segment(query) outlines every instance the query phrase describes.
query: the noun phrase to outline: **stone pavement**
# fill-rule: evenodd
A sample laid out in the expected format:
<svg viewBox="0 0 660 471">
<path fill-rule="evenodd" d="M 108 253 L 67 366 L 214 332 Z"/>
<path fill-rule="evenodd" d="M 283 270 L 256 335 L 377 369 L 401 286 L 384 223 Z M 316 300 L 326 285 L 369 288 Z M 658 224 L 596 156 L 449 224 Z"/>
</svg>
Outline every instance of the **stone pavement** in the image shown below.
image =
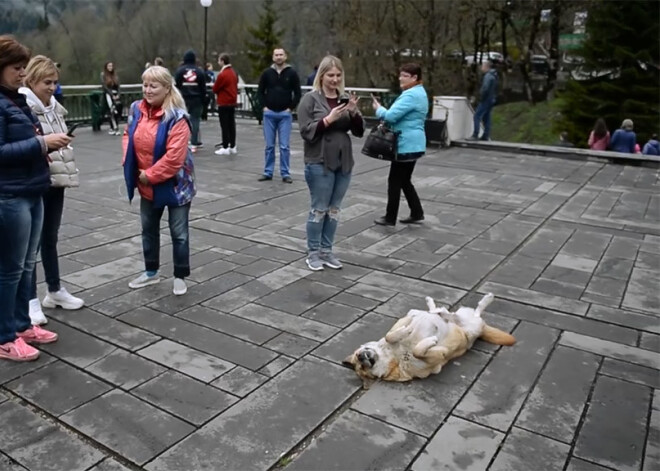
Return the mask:
<svg viewBox="0 0 660 471">
<path fill-rule="evenodd" d="M 0 363 L 0 469 L 8 471 L 227 470 L 402 470 L 585 471 L 660 470 L 660 295 L 660 198 L 657 169 L 470 149 L 429 150 L 413 175 L 427 215 L 424 225 L 387 228 L 372 224 L 384 212 L 388 165 L 359 155 L 338 233 L 337 250 L 345 269 L 310 272 L 303 261 L 308 194 L 302 175 L 302 142 L 293 130 L 293 184 L 255 181 L 262 170 L 262 130 L 252 121 L 239 122 L 239 155 L 224 157 L 212 155 L 218 124 L 213 121 L 203 126 L 207 148 L 197 154 L 198 195 L 191 214 L 192 270 L 188 295 L 173 297 L 170 280 L 134 292 L 126 284 L 142 270 L 138 204 L 127 205 L 120 166 L 120 138 L 80 129 L 75 143 L 82 187 L 68 192 L 59 248 L 64 285 L 86 300 L 81 311 L 46 310 L 50 327 L 61 335 L 57 343 L 44 347 L 40 360 L 29 364 Z M 365 392 L 353 372 L 341 366 L 341 360 L 364 341 L 378 339 L 409 308 L 423 308 L 426 294 L 443 306 L 472 305 L 488 290 L 498 297 L 485 316 L 489 322 L 514 333 L 519 342 L 512 348 L 498 348 L 482 343 L 432 378 L 401 384 L 380 383 Z M 162 231 L 164 274 L 171 275 L 171 257 L 168 231 Z"/>
</svg>

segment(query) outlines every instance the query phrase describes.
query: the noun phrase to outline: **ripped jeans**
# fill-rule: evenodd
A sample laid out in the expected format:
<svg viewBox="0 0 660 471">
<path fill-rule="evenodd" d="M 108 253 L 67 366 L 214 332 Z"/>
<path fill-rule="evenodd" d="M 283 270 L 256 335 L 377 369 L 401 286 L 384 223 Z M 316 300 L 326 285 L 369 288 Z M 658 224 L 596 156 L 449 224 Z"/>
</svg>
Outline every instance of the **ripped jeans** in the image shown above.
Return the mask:
<svg viewBox="0 0 660 471">
<path fill-rule="evenodd" d="M 334 171 L 326 170 L 323 164 L 305 164 L 305 179 L 309 188 L 311 199 L 311 208 L 306 226 L 307 240 L 307 247 L 309 252 L 331 252 L 338 223 L 340 208 L 343 199 L 350 184 L 351 174 L 342 174 L 341 169 Z"/>
</svg>

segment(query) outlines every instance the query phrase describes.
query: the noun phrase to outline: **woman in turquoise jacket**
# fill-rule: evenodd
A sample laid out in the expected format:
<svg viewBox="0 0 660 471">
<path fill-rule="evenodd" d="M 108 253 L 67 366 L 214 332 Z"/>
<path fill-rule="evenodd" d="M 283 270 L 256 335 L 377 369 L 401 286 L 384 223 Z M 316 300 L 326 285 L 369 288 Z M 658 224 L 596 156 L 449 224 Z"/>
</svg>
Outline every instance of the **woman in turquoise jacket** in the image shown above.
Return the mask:
<svg viewBox="0 0 660 471">
<path fill-rule="evenodd" d="M 404 224 L 419 223 L 425 218 L 419 197 L 411 181 L 412 174 L 417 160 L 425 153 L 426 147 L 425 122 L 428 111 L 428 97 L 421 81 L 422 77 L 422 71 L 420 66 L 414 63 L 404 64 L 400 69 L 399 81 L 402 92 L 389 109 L 385 108 L 373 97 L 373 106 L 377 117 L 386 122 L 393 130 L 401 132 L 398 139 L 398 160 L 391 163 L 388 179 L 388 200 L 385 216 L 375 220 L 376 225 L 394 226 L 398 215 L 400 196 L 402 189 L 410 209 L 410 216 L 399 221 Z"/>
</svg>

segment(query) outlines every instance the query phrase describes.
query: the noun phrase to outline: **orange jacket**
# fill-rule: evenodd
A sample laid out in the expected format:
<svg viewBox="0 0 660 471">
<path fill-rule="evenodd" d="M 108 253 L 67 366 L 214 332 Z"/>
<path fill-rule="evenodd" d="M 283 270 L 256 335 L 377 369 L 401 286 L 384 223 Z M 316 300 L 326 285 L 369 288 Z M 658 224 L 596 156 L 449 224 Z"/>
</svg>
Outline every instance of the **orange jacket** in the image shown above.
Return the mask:
<svg viewBox="0 0 660 471">
<path fill-rule="evenodd" d="M 138 169 L 145 172 L 150 185 L 146 185 L 138 181 L 138 190 L 142 198 L 153 201 L 153 190 L 151 185 L 159 184 L 173 177 L 183 167 L 187 152 L 188 143 L 191 133 L 186 120 L 181 120 L 173 126 L 168 136 L 166 153 L 154 164 L 153 159 L 153 154 L 158 126 L 164 114 L 162 108 L 153 108 L 143 100 L 139 103 L 141 117 L 136 128 L 133 140 L 134 147 L 138 162 Z M 122 142 L 123 148 L 123 162 L 125 161 L 129 135 L 125 129 Z"/>
<path fill-rule="evenodd" d="M 220 71 L 213 86 L 213 93 L 216 94 L 216 101 L 219 106 L 236 106 L 237 102 L 238 86 L 238 77 L 231 65 L 226 65 Z"/>
</svg>

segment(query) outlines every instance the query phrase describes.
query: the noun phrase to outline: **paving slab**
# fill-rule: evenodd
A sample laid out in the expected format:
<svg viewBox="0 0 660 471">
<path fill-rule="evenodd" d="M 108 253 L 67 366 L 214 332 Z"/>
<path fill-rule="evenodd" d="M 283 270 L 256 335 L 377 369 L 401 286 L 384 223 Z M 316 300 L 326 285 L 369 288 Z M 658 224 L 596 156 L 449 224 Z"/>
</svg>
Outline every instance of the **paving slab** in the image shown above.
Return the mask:
<svg viewBox="0 0 660 471">
<path fill-rule="evenodd" d="M 502 447 L 492 464 L 488 469 L 494 471 L 528 471 L 532 469 L 540 471 L 553 471 L 562 469 L 569 455 L 570 445 L 558 442 L 534 433 L 514 427 L 506 438 Z"/>
</svg>

